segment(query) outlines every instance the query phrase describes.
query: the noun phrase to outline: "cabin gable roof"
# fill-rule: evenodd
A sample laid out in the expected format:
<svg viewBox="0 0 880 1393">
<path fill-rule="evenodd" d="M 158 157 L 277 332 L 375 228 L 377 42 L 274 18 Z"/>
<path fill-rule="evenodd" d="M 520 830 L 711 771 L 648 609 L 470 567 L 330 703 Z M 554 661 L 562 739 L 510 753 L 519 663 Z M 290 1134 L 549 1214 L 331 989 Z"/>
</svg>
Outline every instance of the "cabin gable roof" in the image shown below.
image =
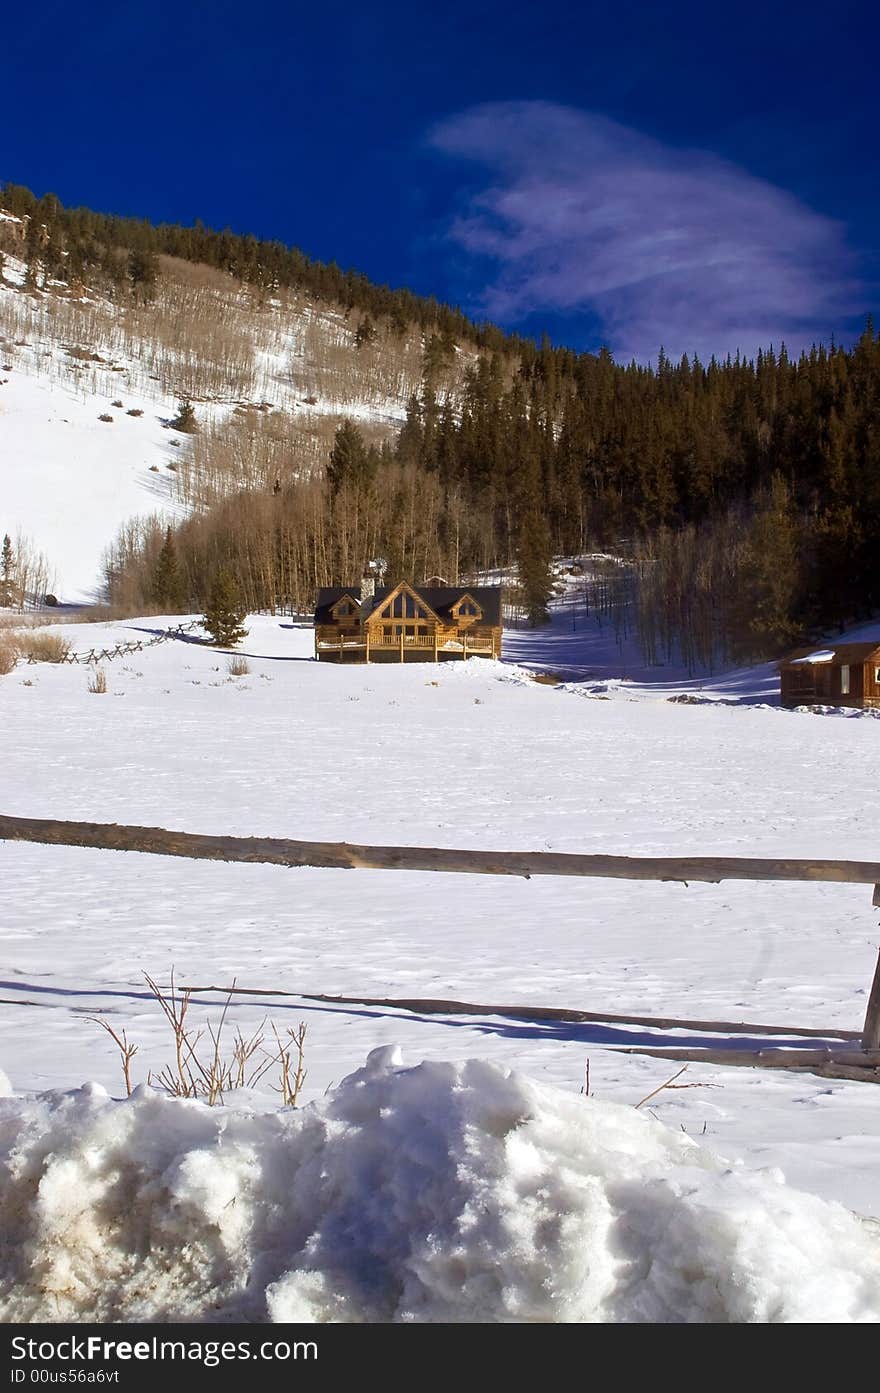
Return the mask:
<svg viewBox="0 0 880 1393">
<path fill-rule="evenodd" d="M 335 622 L 335 607 L 344 596 L 354 601 L 360 606 L 361 600 L 361 586 L 336 587 L 323 587 L 318 590 L 314 618 L 315 624 L 325 624 Z"/>
<path fill-rule="evenodd" d="M 459 586 L 426 589 L 422 591 L 441 615 L 453 620 L 452 612 L 463 599 L 470 598 L 482 611 L 482 623 L 489 626 L 500 627 L 502 623 L 501 604 L 501 588 L 497 586 Z"/>
<path fill-rule="evenodd" d="M 502 624 L 501 593 L 500 586 L 448 586 L 412 585 L 404 581 L 395 586 L 377 587 L 373 595 L 363 595 L 361 586 L 320 587 L 317 594 L 314 621 L 316 625 L 337 623 L 335 608 L 341 599 L 348 597 L 358 605 L 362 623 L 379 622 L 377 611 L 399 593 L 409 593 L 424 609 L 429 620 L 451 626 L 458 623 L 457 607 L 465 600 L 472 600 L 483 613 L 478 617 L 480 625 L 500 628 Z"/>
<path fill-rule="evenodd" d="M 463 598 L 470 597 L 482 611 L 482 624 L 500 628 L 502 624 L 501 601 L 501 588 L 497 586 L 449 586 L 435 587 L 402 583 L 431 613 L 439 622 L 453 625 L 458 617 L 452 611 Z M 401 587 L 377 588 L 370 613 L 365 615 L 365 620 L 374 617 L 376 609 Z"/>
</svg>

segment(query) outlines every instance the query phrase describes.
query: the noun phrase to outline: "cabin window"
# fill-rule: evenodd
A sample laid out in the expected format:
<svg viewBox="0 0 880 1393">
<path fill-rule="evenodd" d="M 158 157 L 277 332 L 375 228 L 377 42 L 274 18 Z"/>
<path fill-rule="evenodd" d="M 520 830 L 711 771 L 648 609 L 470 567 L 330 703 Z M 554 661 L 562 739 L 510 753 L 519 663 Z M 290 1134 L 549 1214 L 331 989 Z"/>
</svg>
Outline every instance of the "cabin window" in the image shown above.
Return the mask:
<svg viewBox="0 0 880 1393">
<path fill-rule="evenodd" d="M 383 628 L 383 633 L 385 638 L 390 638 L 392 635 L 392 625 L 384 625 Z"/>
<path fill-rule="evenodd" d="M 848 664 L 842 664 L 840 670 L 840 685 L 841 695 L 846 695 L 850 693 L 850 668 Z"/>
<path fill-rule="evenodd" d="M 415 637 L 416 629 L 415 625 L 407 625 L 405 631 L 407 637 Z"/>
<path fill-rule="evenodd" d="M 383 618 L 428 620 L 428 614 L 425 608 L 410 594 L 401 592 L 392 599 L 381 611 Z"/>
<path fill-rule="evenodd" d="M 477 617 L 480 612 L 475 604 L 470 601 L 465 601 L 460 605 L 459 612 L 460 616 L 469 617 Z"/>
<path fill-rule="evenodd" d="M 876 684 L 880 684 L 880 666 L 875 667 L 874 676 L 874 680 Z"/>
</svg>

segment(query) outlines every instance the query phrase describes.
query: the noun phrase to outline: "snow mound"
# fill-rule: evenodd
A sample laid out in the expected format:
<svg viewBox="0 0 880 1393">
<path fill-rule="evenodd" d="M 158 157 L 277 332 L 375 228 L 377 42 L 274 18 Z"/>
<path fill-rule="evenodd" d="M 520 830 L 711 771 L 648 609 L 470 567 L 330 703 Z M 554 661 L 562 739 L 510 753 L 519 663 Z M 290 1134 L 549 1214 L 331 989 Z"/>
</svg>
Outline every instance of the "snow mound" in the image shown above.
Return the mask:
<svg viewBox="0 0 880 1393">
<path fill-rule="evenodd" d="M 729 1322 L 880 1321 L 880 1249 L 870 1230 L 844 1209 L 788 1188 L 780 1175 L 733 1170 L 693 1142 L 632 1109 L 561 1092 L 479 1060 L 401 1068 L 398 1053 L 384 1047 L 328 1097 L 299 1111 L 268 1109 L 252 1096 L 227 1109 L 170 1099 L 141 1088 L 129 1101 L 115 1102 L 98 1086 L 0 1102 L 0 1219 L 6 1239 L 0 1264 L 0 1316 L 4 1321 L 83 1320 Z"/>
<path fill-rule="evenodd" d="M 818 704 L 801 705 L 791 708 L 794 712 L 814 715 L 835 716 L 851 719 L 875 719 L 880 718 L 880 710 L 868 707 L 845 707 L 816 703 Z"/>
</svg>

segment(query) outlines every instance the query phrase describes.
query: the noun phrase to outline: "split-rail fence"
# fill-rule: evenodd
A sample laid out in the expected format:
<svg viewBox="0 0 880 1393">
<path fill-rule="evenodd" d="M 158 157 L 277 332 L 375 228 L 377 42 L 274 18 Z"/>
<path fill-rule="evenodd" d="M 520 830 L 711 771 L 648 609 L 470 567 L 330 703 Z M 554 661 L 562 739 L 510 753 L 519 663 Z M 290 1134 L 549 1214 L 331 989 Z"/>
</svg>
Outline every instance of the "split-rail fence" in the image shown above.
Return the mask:
<svg viewBox="0 0 880 1393">
<path fill-rule="evenodd" d="M 873 905 L 880 907 L 880 862 L 837 860 L 719 857 L 638 857 L 545 852 L 500 851 L 402 846 L 375 846 L 272 838 L 205 835 L 128 825 L 39 819 L 0 815 L 0 839 L 235 862 L 275 864 L 282 866 L 507 875 L 528 878 L 538 875 L 608 878 L 682 883 L 733 880 L 867 884 L 874 886 Z M 698 1058 L 708 1062 L 798 1068 L 834 1076 L 880 1082 L 880 961 L 878 957 L 861 1032 L 812 1029 L 804 1033 L 853 1042 L 842 1048 L 743 1051 L 638 1047 L 638 1052 L 673 1058 Z M 691 1028 L 743 1034 L 743 1024 L 691 1022 Z M 608 1019 L 583 1012 L 558 1012 L 558 1019 Z M 461 1008 L 463 1003 L 441 1003 L 433 1008 Z M 415 1003 L 398 1003 L 412 1010 Z M 659 1029 L 670 1022 L 655 1022 Z M 793 1037 L 800 1032 L 785 1029 Z"/>
</svg>

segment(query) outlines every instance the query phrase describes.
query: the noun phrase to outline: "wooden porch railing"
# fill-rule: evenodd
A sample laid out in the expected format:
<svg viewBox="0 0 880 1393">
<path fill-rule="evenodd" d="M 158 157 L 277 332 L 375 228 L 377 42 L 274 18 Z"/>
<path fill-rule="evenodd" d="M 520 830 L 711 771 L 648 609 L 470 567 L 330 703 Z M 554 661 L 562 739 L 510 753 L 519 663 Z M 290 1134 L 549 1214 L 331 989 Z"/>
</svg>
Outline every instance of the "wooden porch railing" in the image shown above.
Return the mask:
<svg viewBox="0 0 880 1393">
<path fill-rule="evenodd" d="M 374 651 L 378 650 L 391 651 L 418 649 L 436 650 L 438 654 L 450 651 L 467 655 L 500 652 L 500 642 L 496 631 L 490 628 L 475 627 L 460 630 L 452 627 L 444 627 L 435 631 L 418 631 L 407 635 L 404 622 L 401 627 L 394 623 L 394 628 L 403 627 L 405 631 L 387 634 L 382 630 L 373 630 L 368 637 L 365 631 L 354 629 L 349 630 L 327 625 L 318 626 L 315 630 L 316 652 L 331 653 L 349 650 Z"/>
</svg>

